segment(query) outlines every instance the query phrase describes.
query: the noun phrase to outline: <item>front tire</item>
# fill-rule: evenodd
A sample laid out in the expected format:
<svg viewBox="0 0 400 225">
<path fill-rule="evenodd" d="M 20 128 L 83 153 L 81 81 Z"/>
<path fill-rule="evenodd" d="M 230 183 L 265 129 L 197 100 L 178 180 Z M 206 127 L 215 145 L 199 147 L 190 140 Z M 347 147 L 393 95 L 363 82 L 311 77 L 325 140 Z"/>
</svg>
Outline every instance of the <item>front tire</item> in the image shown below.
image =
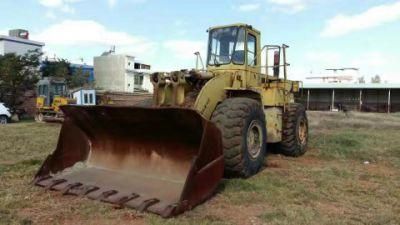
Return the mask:
<svg viewBox="0 0 400 225">
<path fill-rule="evenodd" d="M 211 121 L 214 122 L 221 131 L 224 154 L 225 170 L 225 177 L 249 177 L 257 173 L 262 167 L 264 165 L 266 152 L 266 125 L 264 112 L 260 103 L 255 100 L 247 98 L 230 98 L 232 99 L 227 99 L 218 105 L 212 116 Z"/>
<path fill-rule="evenodd" d="M 280 152 L 284 155 L 294 157 L 298 157 L 304 155 L 307 150 L 308 138 L 308 120 L 306 114 L 304 106 L 300 104 L 290 104 L 287 109 L 283 116 L 283 126 L 282 141 L 279 146 Z"/>
</svg>

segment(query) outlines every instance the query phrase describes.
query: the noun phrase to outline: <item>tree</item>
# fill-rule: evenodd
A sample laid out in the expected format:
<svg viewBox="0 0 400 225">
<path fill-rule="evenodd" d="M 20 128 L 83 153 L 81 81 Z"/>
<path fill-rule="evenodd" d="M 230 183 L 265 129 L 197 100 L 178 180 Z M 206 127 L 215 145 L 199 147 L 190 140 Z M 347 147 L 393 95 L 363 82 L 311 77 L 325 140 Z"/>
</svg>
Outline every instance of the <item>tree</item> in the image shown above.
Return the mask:
<svg viewBox="0 0 400 225">
<path fill-rule="evenodd" d="M 46 59 L 42 64 L 41 70 L 43 78 L 44 77 L 54 77 L 67 79 L 72 73 L 70 68 L 70 64 L 67 60 L 63 59 L 59 59 L 54 61 L 49 61 Z"/>
<path fill-rule="evenodd" d="M 381 77 L 379 75 L 375 75 L 375 76 L 371 78 L 371 83 L 381 83 Z"/>
<path fill-rule="evenodd" d="M 44 77 L 54 77 L 63 78 L 67 77 L 70 73 L 70 68 L 69 70 L 70 63 L 67 61 L 63 59 L 59 59 L 54 61 L 49 61 L 46 59 L 42 64 L 41 70 L 43 78 Z"/>
<path fill-rule="evenodd" d="M 40 58 L 42 54 L 39 50 L 31 51 L 22 56 L 13 53 L 2 55 L 0 55 L 0 101 L 5 103 L 9 107 L 14 114 L 20 105 L 22 105 L 24 101 L 23 97 L 26 92 L 31 90 L 35 90 L 36 84 L 38 82 L 40 75 L 39 67 L 40 63 Z"/>
<path fill-rule="evenodd" d="M 358 78 L 358 83 L 363 84 L 361 83 L 366 83 L 365 80 L 364 76 Z"/>
<path fill-rule="evenodd" d="M 43 65 L 41 70 L 42 72 L 43 77 L 46 77 L 61 78 L 65 79 L 66 84 L 69 89 L 80 87 L 87 86 L 89 85 L 88 80 L 90 75 L 88 72 L 84 72 L 82 68 L 78 68 L 74 70 L 71 68 L 71 64 L 65 59 L 59 59 L 55 61 L 49 61 L 47 60 L 43 62 Z"/>
<path fill-rule="evenodd" d="M 67 80 L 67 84 L 69 88 L 73 88 L 90 86 L 89 81 L 88 82 L 90 76 L 89 72 L 84 72 L 82 68 L 77 68 L 73 73 Z"/>
</svg>

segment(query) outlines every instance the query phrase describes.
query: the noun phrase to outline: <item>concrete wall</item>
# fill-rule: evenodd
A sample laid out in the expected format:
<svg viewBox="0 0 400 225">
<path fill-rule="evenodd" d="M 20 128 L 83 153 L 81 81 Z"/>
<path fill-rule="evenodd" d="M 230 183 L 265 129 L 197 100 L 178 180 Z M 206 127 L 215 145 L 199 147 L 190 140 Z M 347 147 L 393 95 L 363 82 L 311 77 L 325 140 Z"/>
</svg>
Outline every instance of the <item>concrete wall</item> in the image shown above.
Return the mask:
<svg viewBox="0 0 400 225">
<path fill-rule="evenodd" d="M 138 78 L 135 81 L 135 90 L 142 90 L 146 91 L 150 93 L 153 93 L 153 85 L 150 80 L 150 73 L 146 72 L 136 72 L 135 71 L 134 76 Z"/>
<path fill-rule="evenodd" d="M 150 93 L 153 93 L 153 89 L 154 89 L 153 85 L 150 80 L 150 74 L 144 74 L 144 78 L 142 88 Z"/>
<path fill-rule="evenodd" d="M 123 92 L 127 90 L 125 86 L 126 82 L 126 55 L 109 55 L 107 56 L 100 56 L 94 58 L 94 70 L 96 87 L 105 90 L 110 91 Z"/>
<path fill-rule="evenodd" d="M 150 81 L 150 77 L 149 72 L 147 73 L 142 72 L 135 69 L 135 58 L 130 56 L 124 55 L 110 55 L 106 56 L 94 57 L 94 72 L 96 88 L 108 91 L 121 92 L 125 92 L 132 93 L 139 90 L 144 90 L 148 91 L 152 93 L 153 87 Z M 135 84 L 135 76 L 144 76 L 142 85 Z"/>
</svg>

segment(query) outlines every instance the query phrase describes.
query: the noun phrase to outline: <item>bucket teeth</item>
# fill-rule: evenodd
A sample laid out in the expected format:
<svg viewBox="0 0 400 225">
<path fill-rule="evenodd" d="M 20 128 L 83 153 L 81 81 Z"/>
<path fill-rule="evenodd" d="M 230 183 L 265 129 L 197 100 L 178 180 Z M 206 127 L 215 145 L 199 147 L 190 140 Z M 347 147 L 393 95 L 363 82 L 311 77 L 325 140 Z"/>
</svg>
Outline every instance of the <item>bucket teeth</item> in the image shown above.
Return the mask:
<svg viewBox="0 0 400 225">
<path fill-rule="evenodd" d="M 177 204 L 172 204 L 174 205 L 169 205 L 166 207 L 164 209 L 160 214 L 161 216 L 165 218 L 168 217 L 173 214 L 173 213 L 176 209 L 177 208 Z"/>
<path fill-rule="evenodd" d="M 52 178 L 52 176 L 48 175 L 45 176 L 36 178 L 34 181 L 34 183 L 40 183 L 41 182 Z"/>
<path fill-rule="evenodd" d="M 81 190 L 79 191 L 78 196 L 83 196 L 87 195 L 92 192 L 99 190 L 100 188 L 96 186 L 90 185 L 86 186 L 83 186 Z"/>
<path fill-rule="evenodd" d="M 138 211 L 143 212 L 149 208 L 151 206 L 160 202 L 160 200 L 155 198 L 151 198 L 153 199 L 148 199 L 142 202 L 138 208 Z"/>
<path fill-rule="evenodd" d="M 82 186 L 83 184 L 79 182 L 75 182 L 77 183 L 71 183 L 66 186 L 62 191 L 63 196 L 64 195 L 67 195 L 71 189 L 72 189 Z"/>
<path fill-rule="evenodd" d="M 125 196 L 119 199 L 117 203 L 117 204 L 122 206 L 126 203 L 130 201 L 139 197 L 141 196 L 139 195 L 134 193 L 129 196 Z"/>
<path fill-rule="evenodd" d="M 45 188 L 46 190 L 50 190 L 54 187 L 62 183 L 64 183 L 68 181 L 64 179 L 54 179 L 56 180 L 52 180 Z"/>
<path fill-rule="evenodd" d="M 71 195 L 86 196 L 91 199 L 110 203 L 118 205 L 122 207 L 127 207 L 134 208 L 141 212 L 148 211 L 152 211 L 153 207 L 159 203 L 161 203 L 160 199 L 156 198 L 147 198 L 138 194 L 134 193 L 129 194 L 120 192 L 116 190 L 101 191 L 103 188 L 92 185 L 86 185 L 80 182 L 76 182 L 68 183 L 68 179 L 57 179 L 53 178 L 49 181 L 49 177 L 44 177 L 47 179 L 37 179 L 36 185 L 45 187 L 47 189 L 60 191 L 64 195 Z M 168 217 L 172 213 L 174 212 L 178 204 L 174 204 L 166 205 L 163 203 L 156 207 L 158 213 L 164 217 Z"/>
<path fill-rule="evenodd" d="M 98 196 L 97 200 L 103 201 L 107 201 L 107 198 L 118 193 L 118 191 L 114 190 L 108 190 L 110 191 L 106 191 L 102 193 L 102 194 Z"/>
</svg>

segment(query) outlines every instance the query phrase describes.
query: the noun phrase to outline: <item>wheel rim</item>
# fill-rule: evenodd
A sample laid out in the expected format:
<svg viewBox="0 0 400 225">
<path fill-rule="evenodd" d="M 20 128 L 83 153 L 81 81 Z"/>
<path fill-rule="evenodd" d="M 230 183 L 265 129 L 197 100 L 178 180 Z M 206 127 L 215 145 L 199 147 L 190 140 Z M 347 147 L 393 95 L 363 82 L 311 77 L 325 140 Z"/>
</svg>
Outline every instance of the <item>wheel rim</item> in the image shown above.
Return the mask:
<svg viewBox="0 0 400 225">
<path fill-rule="evenodd" d="M 304 118 L 300 121 L 299 125 L 298 134 L 299 140 L 301 145 L 305 145 L 307 143 L 308 133 L 308 129 L 306 120 Z"/>
<path fill-rule="evenodd" d="M 0 117 L 0 124 L 7 124 L 7 119 L 4 117 Z"/>
<path fill-rule="evenodd" d="M 251 157 L 251 158 L 255 159 L 260 155 L 262 147 L 262 129 L 260 125 L 257 121 L 252 121 L 249 127 L 248 126 L 247 137 L 247 146 L 249 154 Z"/>
</svg>

